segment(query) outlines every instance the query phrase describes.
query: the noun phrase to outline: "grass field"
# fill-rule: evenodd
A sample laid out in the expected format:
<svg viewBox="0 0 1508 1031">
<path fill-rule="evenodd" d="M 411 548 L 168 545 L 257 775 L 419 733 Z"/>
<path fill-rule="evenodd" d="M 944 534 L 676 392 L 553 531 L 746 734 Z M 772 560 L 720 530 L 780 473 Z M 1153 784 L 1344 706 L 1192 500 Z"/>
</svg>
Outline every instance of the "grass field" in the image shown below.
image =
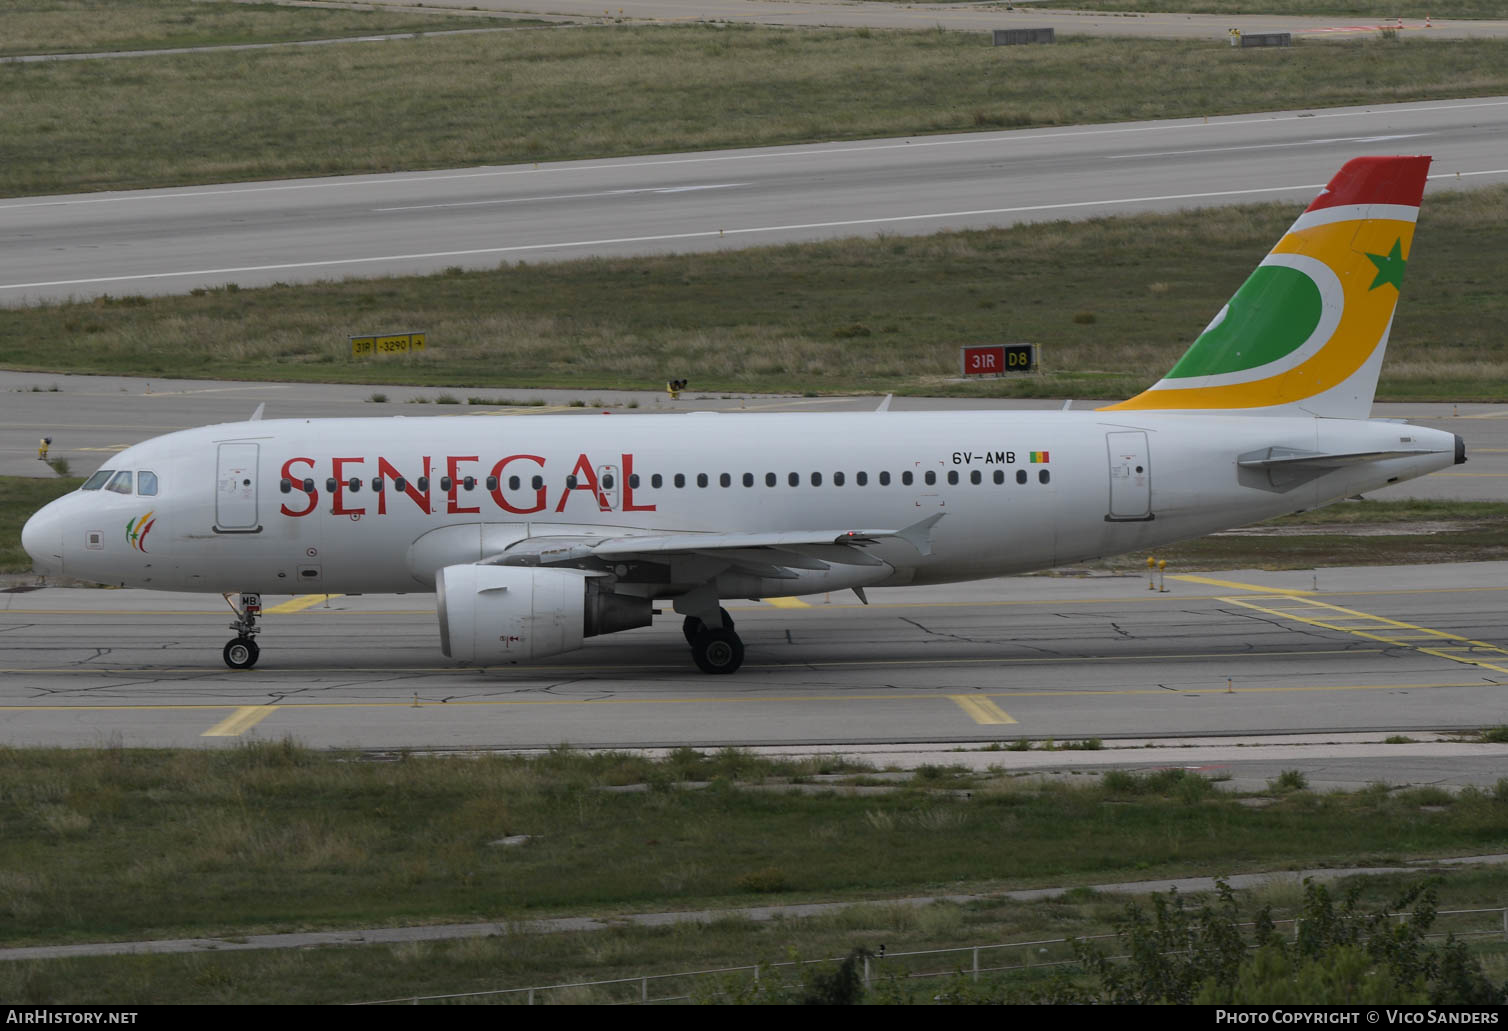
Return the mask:
<svg viewBox="0 0 1508 1031">
<path fill-rule="evenodd" d="M 6 160 L 0 164 L 0 196 L 654 153 L 1040 125 L 1057 125 L 1508 93 L 1508 41 L 1328 40 L 1270 52 L 1233 50 L 1222 42 L 1070 39 L 1050 47 L 994 48 L 984 33 L 801 30 L 725 25 L 645 27 L 613 26 L 120 61 L 57 62 L 0 66 L 0 110 L 6 110 Z"/>
<path fill-rule="evenodd" d="M 876 898 L 1322 865 L 1388 862 L 1508 849 L 1508 786 L 1453 796 L 1437 789 L 1326 794 L 1274 788 L 1254 807 L 1181 770 L 1067 786 L 926 766 L 897 791 L 863 796 L 750 788 L 843 773 L 863 784 L 866 769 L 829 760 L 779 764 L 734 751 L 704 754 L 684 748 L 662 763 L 624 754 L 363 761 L 357 756 L 311 752 L 285 742 L 198 751 L 0 749 L 0 909 L 5 945 L 471 920 L 514 921 L 538 916 Z M 871 944 L 877 931 L 897 952 L 903 944 L 1082 933 L 1121 905 L 1090 894 L 1065 907 L 993 903 L 909 913 L 881 904 L 798 931 L 732 919 L 712 926 L 359 950 L 0 964 L 0 996 L 13 1003 L 53 998 L 127 1001 L 349 1001 L 471 985 L 530 984 L 628 971 L 774 959 L 799 937 L 819 955 L 841 942 Z M 1501 872 L 1462 875 L 1459 899 L 1501 899 L 1508 878 Z M 518 833 L 531 838 L 507 849 L 488 843 Z M 621 793 L 604 788 L 645 783 L 649 790 Z"/>
<path fill-rule="evenodd" d="M 1161 377 L 1294 219 L 1299 206 L 1270 204 L 933 235 L 778 246 L 723 253 L 507 266 L 494 270 L 259 289 L 219 288 L 184 297 L 126 297 L 0 311 L 0 366 L 41 371 L 334 382 L 411 383 L 475 391 L 537 386 L 593 389 L 662 387 L 669 378 L 687 378 L 695 391 L 850 392 L 1099 398 L 1128 397 Z M 1508 321 L 1508 296 L 1499 287 L 1497 270 L 1508 266 L 1508 187 L 1427 196 L 1379 390 L 1382 400 L 1502 400 L 1508 392 L 1499 327 Z M 973 383 L 956 383 L 959 344 L 1005 340 L 1042 344 L 1044 373 Z M 429 348 L 421 358 L 351 360 L 347 337 L 390 325 L 426 330 Z"/>
<path fill-rule="evenodd" d="M 79 477 L 40 478 L 0 476 L 0 573 L 25 573 L 31 569 L 31 560 L 20 546 L 20 531 L 28 517 L 52 499 L 77 488 L 84 481 Z"/>
<path fill-rule="evenodd" d="M 308 40 L 406 32 L 437 31 L 497 26 L 509 23 L 498 19 L 480 19 L 440 7 L 428 13 L 411 9 L 398 12 L 358 9 L 338 10 L 259 3 L 209 2 L 205 0 L 14 0 L 5 10 L 5 32 L 0 38 L 0 56 L 32 54 L 79 53 Z"/>
</svg>

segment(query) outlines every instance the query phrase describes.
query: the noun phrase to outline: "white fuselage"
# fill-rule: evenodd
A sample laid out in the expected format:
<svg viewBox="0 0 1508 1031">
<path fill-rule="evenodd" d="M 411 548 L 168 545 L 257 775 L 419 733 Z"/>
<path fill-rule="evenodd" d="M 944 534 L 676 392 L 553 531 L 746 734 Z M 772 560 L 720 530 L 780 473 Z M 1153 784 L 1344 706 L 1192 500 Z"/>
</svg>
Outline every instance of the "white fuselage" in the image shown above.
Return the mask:
<svg viewBox="0 0 1508 1031">
<path fill-rule="evenodd" d="M 743 573 L 713 579 L 722 597 L 789 595 L 842 588 L 979 579 L 1133 551 L 1312 507 L 1449 466 L 1456 457 L 1452 434 L 1395 423 L 1263 416 L 1071 412 L 546 416 L 505 420 L 455 417 L 255 421 L 198 428 L 157 438 L 113 456 L 105 468 L 155 474 L 156 494 L 77 491 L 46 506 L 27 526 L 23 540 L 43 571 L 131 587 L 221 592 L 298 593 L 427 591 L 441 566 L 483 560 L 528 537 L 874 529 L 901 529 L 939 513 L 928 552 L 900 539 L 881 539 L 868 548 L 880 565 L 836 564 L 774 579 Z M 1269 449 L 1352 456 L 1348 462 L 1285 479 L 1237 463 Z M 694 554 L 669 560 L 662 575 L 632 588 L 643 595 L 670 596 L 710 578 Z"/>
</svg>

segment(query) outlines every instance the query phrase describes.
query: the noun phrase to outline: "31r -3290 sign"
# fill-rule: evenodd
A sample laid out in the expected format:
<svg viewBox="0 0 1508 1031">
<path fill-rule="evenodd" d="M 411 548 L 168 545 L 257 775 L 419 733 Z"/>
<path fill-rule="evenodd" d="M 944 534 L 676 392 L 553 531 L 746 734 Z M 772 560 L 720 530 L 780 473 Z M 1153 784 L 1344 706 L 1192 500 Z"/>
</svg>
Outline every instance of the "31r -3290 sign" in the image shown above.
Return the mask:
<svg viewBox="0 0 1508 1031">
<path fill-rule="evenodd" d="M 984 376 L 998 376 L 1010 373 L 1038 371 L 1038 349 L 1036 344 L 1011 344 L 1003 345 L 961 346 L 961 372 L 965 377 Z"/>
</svg>

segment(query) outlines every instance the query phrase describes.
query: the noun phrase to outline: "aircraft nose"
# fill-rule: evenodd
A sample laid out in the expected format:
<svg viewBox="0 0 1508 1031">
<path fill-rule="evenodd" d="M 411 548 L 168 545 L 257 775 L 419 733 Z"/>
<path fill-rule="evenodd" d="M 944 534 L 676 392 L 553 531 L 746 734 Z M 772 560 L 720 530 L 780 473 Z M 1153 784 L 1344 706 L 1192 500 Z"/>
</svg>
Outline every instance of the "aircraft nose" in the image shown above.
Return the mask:
<svg viewBox="0 0 1508 1031">
<path fill-rule="evenodd" d="M 31 558 L 36 572 L 46 574 L 61 574 L 63 570 L 63 524 L 52 504 L 40 510 L 28 519 L 23 528 L 21 538 L 23 548 Z"/>
</svg>

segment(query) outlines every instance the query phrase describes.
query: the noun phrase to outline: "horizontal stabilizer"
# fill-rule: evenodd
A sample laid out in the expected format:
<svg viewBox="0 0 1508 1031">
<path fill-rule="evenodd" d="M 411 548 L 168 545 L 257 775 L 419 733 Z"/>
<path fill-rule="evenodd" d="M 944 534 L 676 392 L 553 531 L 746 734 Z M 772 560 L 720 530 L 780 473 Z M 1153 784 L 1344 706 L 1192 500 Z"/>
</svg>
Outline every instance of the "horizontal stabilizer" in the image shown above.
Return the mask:
<svg viewBox="0 0 1508 1031">
<path fill-rule="evenodd" d="M 1248 469 L 1331 469 L 1348 465 L 1437 453 L 1427 449 L 1394 450 L 1345 453 L 1323 453 L 1283 447 L 1271 447 L 1238 456 L 1238 466 Z"/>
</svg>

